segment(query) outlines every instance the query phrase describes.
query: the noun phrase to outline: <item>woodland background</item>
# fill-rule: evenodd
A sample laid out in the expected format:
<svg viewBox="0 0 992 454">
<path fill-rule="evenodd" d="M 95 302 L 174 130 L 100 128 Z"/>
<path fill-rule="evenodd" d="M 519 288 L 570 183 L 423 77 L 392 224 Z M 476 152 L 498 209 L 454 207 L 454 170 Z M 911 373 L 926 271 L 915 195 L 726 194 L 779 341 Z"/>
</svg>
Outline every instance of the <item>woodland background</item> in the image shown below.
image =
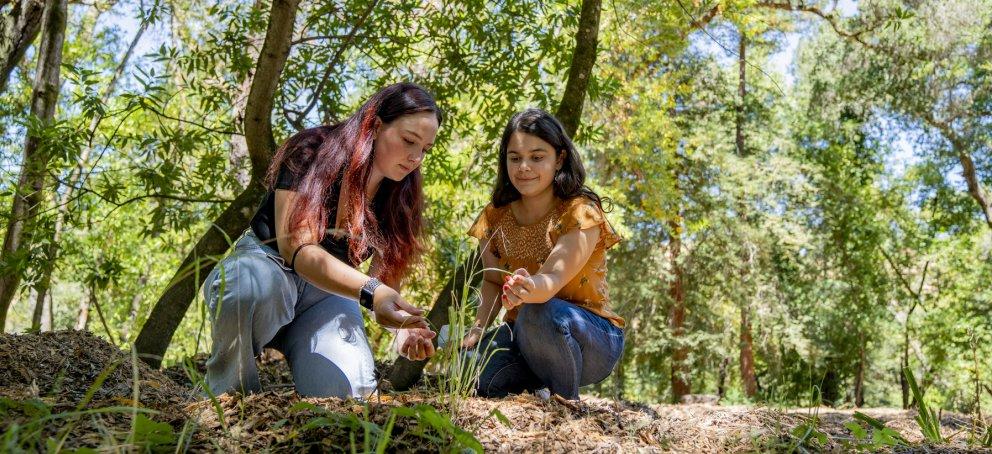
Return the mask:
<svg viewBox="0 0 992 454">
<path fill-rule="evenodd" d="M 626 352 L 613 377 L 588 392 L 640 402 L 677 402 L 684 394 L 718 394 L 726 403 L 806 404 L 815 389 L 829 406 L 909 407 L 912 397 L 902 369 L 913 371 L 932 406 L 978 415 L 992 403 L 992 194 L 992 2 L 985 0 L 798 1 L 794 0 L 572 0 L 562 1 L 392 0 L 199 2 L 179 0 L 0 0 L 0 229 L 5 235 L 0 263 L 0 324 L 6 332 L 86 329 L 122 348 L 133 344 L 149 363 L 167 365 L 209 350 L 209 322 L 197 285 L 245 227 L 263 192 L 260 182 L 276 144 L 303 128 L 342 119 L 380 86 L 409 79 L 433 91 L 447 115 L 436 145 L 424 162 L 429 251 L 406 282 L 405 294 L 423 308 L 447 304 L 465 270 L 461 260 L 474 245 L 463 233 L 486 202 L 495 177 L 498 134 L 514 111 L 533 105 L 558 113 L 579 143 L 593 188 L 613 201 L 609 218 L 625 238 L 610 254 L 610 288 L 616 310 L 628 320 Z M 390 336 L 370 324 L 375 349 L 387 358 Z"/>
</svg>

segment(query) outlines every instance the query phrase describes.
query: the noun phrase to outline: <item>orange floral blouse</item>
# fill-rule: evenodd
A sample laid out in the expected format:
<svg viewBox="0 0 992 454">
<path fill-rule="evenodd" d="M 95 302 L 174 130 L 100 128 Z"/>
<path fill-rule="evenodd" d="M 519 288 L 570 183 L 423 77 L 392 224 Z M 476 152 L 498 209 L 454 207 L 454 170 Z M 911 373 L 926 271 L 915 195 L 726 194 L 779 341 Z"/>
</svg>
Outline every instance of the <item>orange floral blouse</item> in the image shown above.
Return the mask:
<svg viewBox="0 0 992 454">
<path fill-rule="evenodd" d="M 577 275 L 561 289 L 555 296 L 584 308 L 611 321 L 617 327 L 624 328 L 624 319 L 609 309 L 609 294 L 607 282 L 606 249 L 618 243 L 620 238 L 605 217 L 604 213 L 594 201 L 584 196 L 579 196 L 563 201 L 537 222 L 527 225 L 519 225 L 508 205 L 498 208 L 489 203 L 478 218 L 467 234 L 479 239 L 481 244 L 489 248 L 502 268 L 510 272 L 522 267 L 532 274 L 537 273 L 549 255 L 560 236 L 574 229 L 584 229 L 599 226 L 601 230 L 598 242 L 589 259 Z M 504 321 L 511 321 L 516 318 L 517 308 L 505 314 Z"/>
</svg>

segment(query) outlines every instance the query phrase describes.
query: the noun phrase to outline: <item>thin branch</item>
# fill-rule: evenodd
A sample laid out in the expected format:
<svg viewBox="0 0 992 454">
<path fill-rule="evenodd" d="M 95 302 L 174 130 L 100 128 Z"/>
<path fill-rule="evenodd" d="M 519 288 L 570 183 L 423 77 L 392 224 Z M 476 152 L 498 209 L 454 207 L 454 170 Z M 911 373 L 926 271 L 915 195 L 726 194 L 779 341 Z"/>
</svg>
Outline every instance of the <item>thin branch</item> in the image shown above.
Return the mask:
<svg viewBox="0 0 992 454">
<path fill-rule="evenodd" d="M 332 40 L 339 40 L 348 39 L 351 37 L 348 35 L 318 35 L 316 36 L 302 37 L 291 42 L 291 46 L 309 43 L 313 41 Z M 369 35 L 357 35 L 356 37 L 366 38 Z"/>
<path fill-rule="evenodd" d="M 768 78 L 768 79 L 775 87 L 784 98 L 786 93 L 772 76 L 758 66 L 745 59 L 745 63 L 758 71 Z M 705 28 L 700 28 L 701 31 L 726 52 L 736 57 L 739 57 L 738 53 L 730 49 L 718 40 Z M 693 23 L 699 22 L 686 7 L 682 1 L 683 0 L 676 0 L 678 5 L 685 15 L 687 15 Z"/>
<path fill-rule="evenodd" d="M 761 2 L 756 4 L 756 6 L 773 9 L 795 12 L 803 12 L 815 15 L 826 21 L 839 36 L 853 40 L 866 47 L 878 50 L 879 46 L 867 42 L 861 37 L 865 32 L 874 30 L 874 27 L 853 32 L 844 30 L 838 22 L 837 16 L 832 13 L 827 13 L 816 7 L 807 5 L 801 1 L 796 4 L 792 4 L 791 2 Z"/>
<path fill-rule="evenodd" d="M 101 306 L 95 293 L 95 289 L 91 289 L 91 291 L 94 295 L 93 294 L 92 302 L 96 310 L 99 319 L 106 333 L 111 344 L 116 346 L 117 343 L 109 327 L 102 311 Z"/>
<path fill-rule="evenodd" d="M 900 282 L 908 293 L 919 301 L 919 293 L 913 290 L 911 286 L 900 271 L 889 254 L 884 250 L 886 249 L 880 247 L 879 250 L 890 266 Z M 929 264 L 929 261 L 926 263 Z M 921 285 L 922 287 L 922 280 Z"/>
<path fill-rule="evenodd" d="M 926 276 L 931 262 L 932 261 L 928 260 L 925 264 L 917 290 L 917 295 L 922 295 L 922 289 L 926 280 Z"/>
<path fill-rule="evenodd" d="M 198 127 L 206 131 L 219 134 L 232 135 L 243 135 L 243 133 L 231 130 L 226 130 L 210 127 L 200 123 L 171 116 L 162 112 L 151 105 L 147 103 L 141 103 L 142 107 L 150 111 L 163 118 Z"/>
<path fill-rule="evenodd" d="M 682 39 L 686 37 L 693 31 L 704 28 L 718 15 L 721 10 L 721 6 L 719 3 L 708 10 L 701 18 L 692 20 L 688 29 L 681 32 Z"/>
<path fill-rule="evenodd" d="M 340 60 L 346 51 L 351 45 L 358 31 L 364 24 L 378 4 L 379 0 L 373 0 L 350 30 L 336 50 L 335 54 L 327 64 L 321 80 L 315 88 L 307 105 L 296 119 L 296 122 L 302 124 L 305 118 L 317 103 L 331 75 L 337 68 Z"/>
</svg>

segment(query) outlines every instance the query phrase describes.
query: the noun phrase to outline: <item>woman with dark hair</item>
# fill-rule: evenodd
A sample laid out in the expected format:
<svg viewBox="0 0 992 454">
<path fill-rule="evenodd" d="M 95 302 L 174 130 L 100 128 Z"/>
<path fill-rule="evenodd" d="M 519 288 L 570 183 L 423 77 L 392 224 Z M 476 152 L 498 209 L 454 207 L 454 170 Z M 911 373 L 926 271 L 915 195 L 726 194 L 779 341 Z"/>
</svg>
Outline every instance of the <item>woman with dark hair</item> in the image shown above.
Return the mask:
<svg viewBox="0 0 992 454">
<path fill-rule="evenodd" d="M 434 140 L 443 116 L 430 93 L 412 83 L 390 85 L 372 96 L 354 115 L 337 124 L 306 129 L 289 138 L 277 151 L 265 177 L 269 191 L 233 251 L 207 276 L 203 292 L 213 320 L 213 345 L 206 376 L 207 385 L 214 394 L 231 391 L 252 392 L 261 390 L 255 358 L 267 346 L 283 352 L 290 364 L 297 392 L 305 396 L 368 397 L 376 388 L 375 369 L 359 306 L 371 310 L 377 323 L 397 329 L 397 352 L 416 361 L 433 355 L 432 333 L 419 309 L 406 302 L 397 291 L 410 263 L 420 254 L 423 203 L 421 163 Z M 356 269 L 359 265 L 372 257 L 369 276 Z"/>
<path fill-rule="evenodd" d="M 610 374 L 620 358 L 624 343 L 624 320 L 610 310 L 606 278 L 606 249 L 617 243 L 619 238 L 604 216 L 601 199 L 585 185 L 585 172 L 575 147 L 557 119 L 541 109 L 529 109 L 515 115 L 505 128 L 499 150 L 498 174 L 491 200 L 468 233 L 479 239 L 484 267 L 507 270 L 507 274 L 485 271 L 476 321 L 461 343 L 464 348 L 472 348 L 481 342 L 484 358 L 488 358 L 480 377 L 477 394 L 484 397 L 499 397 L 544 388 L 567 399 L 577 400 L 579 387 L 601 381 Z M 502 325 L 483 335 L 498 313 L 497 298 L 507 311 Z"/>
</svg>

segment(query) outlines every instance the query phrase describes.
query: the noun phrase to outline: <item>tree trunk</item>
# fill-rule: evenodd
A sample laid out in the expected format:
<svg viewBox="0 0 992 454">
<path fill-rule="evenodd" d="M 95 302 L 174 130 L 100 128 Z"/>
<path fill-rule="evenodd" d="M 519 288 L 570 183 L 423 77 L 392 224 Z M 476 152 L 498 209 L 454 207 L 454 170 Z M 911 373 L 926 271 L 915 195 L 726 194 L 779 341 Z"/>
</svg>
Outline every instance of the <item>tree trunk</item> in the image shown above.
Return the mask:
<svg viewBox="0 0 992 454">
<path fill-rule="evenodd" d="M 95 301 L 96 297 L 96 291 L 93 286 L 88 286 L 87 298 L 82 300 L 78 310 L 74 329 L 78 331 L 84 331 L 88 329 L 89 315 L 89 310 Z"/>
<path fill-rule="evenodd" d="M 624 355 L 622 355 L 613 374 L 614 393 L 610 396 L 619 400 L 624 400 L 626 375 L 626 361 L 624 361 Z M 629 343 L 634 346 L 633 340 Z"/>
<path fill-rule="evenodd" d="M 439 327 L 449 324 L 449 309 L 454 301 L 464 301 L 463 289 L 474 287 L 478 286 L 481 281 L 481 260 L 476 259 L 467 261 L 457 268 L 452 279 L 448 281 L 436 299 L 427 316 L 430 326 Z M 395 390 L 407 390 L 418 381 L 428 360 L 412 361 L 402 357 L 398 357 L 393 366 L 389 380 Z M 437 346 L 438 339 L 436 335 L 432 342 Z M 450 339 L 449 342 L 460 342 L 460 339 Z"/>
<path fill-rule="evenodd" d="M 975 165 L 970 155 L 962 148 L 957 144 L 955 144 L 958 153 L 958 157 L 963 169 L 963 175 L 966 181 L 969 193 L 979 206 L 982 213 L 989 228 L 992 229 L 992 206 L 985 191 L 982 186 L 976 171 Z"/>
<path fill-rule="evenodd" d="M 22 161 L 22 167 L 12 205 L 3 246 L 0 252 L 0 267 L 3 271 L 0 281 L 0 331 L 4 327 L 8 309 L 18 289 L 28 258 L 33 230 L 33 221 L 40 210 L 44 195 L 47 167 L 52 153 L 44 146 L 38 131 L 29 131 L 25 143 Z M 38 61 L 31 101 L 31 115 L 40 121 L 42 125 L 48 125 L 54 118 L 60 86 L 60 71 L 66 23 L 67 0 L 52 0 L 46 4 L 42 19 L 44 32 L 38 51 Z"/>
<path fill-rule="evenodd" d="M 216 259 L 229 249 L 227 238 L 236 238 L 246 227 L 254 210 L 265 192 L 263 179 L 275 148 L 275 143 L 272 133 L 271 116 L 273 101 L 280 77 L 288 56 L 299 0 L 273 0 L 266 35 L 255 69 L 245 111 L 244 128 L 249 157 L 252 165 L 251 178 L 247 187 L 215 221 L 199 240 L 175 273 L 166 290 L 156 303 L 135 342 L 135 348 L 144 361 L 155 368 L 159 366 L 174 333 L 195 296 L 195 292 L 216 263 Z"/>
<path fill-rule="evenodd" d="M 137 316 L 140 310 L 141 296 L 141 289 L 146 286 L 149 278 L 148 271 L 139 277 L 138 282 L 138 289 L 133 296 L 131 301 L 128 322 L 123 327 L 121 333 L 121 341 L 125 344 L 129 341 L 132 329 L 133 329 L 137 322 Z"/>
<path fill-rule="evenodd" d="M 979 179 L 974 162 L 968 151 L 968 141 L 960 136 L 948 123 L 940 121 L 930 114 L 924 114 L 923 118 L 925 122 L 938 130 L 951 145 L 962 167 L 962 175 L 966 181 L 969 194 L 977 203 L 989 228 L 992 229 L 992 204 Z"/>
<path fill-rule="evenodd" d="M 32 320 L 32 326 L 41 326 L 41 314 L 47 306 L 50 311 L 54 310 L 54 302 L 50 297 L 52 274 L 59 258 L 61 250 L 61 238 L 70 203 L 78 185 L 82 178 L 83 171 L 93 147 L 88 144 L 82 150 L 75 166 L 70 173 L 64 188 L 57 197 L 57 212 L 51 240 L 45 248 L 45 259 L 40 264 L 41 268 L 41 276 L 37 287 L 38 291 L 34 312 L 38 317 Z M 140 24 L 124 55 L 121 59 L 110 81 L 104 90 L 102 98 L 106 103 L 116 88 L 117 83 L 133 53 L 135 48 L 149 25 L 148 20 L 143 20 Z M 98 113 L 91 121 L 88 130 L 93 137 L 102 118 Z"/>
<path fill-rule="evenodd" d="M 41 29 L 43 12 L 45 8 L 45 2 L 41 0 L 14 0 L 12 10 L 0 19 L 0 94 L 5 91 L 10 75 L 23 57 L 27 49 L 35 39 Z"/>
<path fill-rule="evenodd" d="M 906 371 L 909 367 L 910 331 L 910 324 L 911 318 L 918 304 L 919 298 L 918 294 L 913 296 L 917 298 L 909 309 L 903 329 L 903 348 L 900 371 Z M 904 373 L 899 372 L 899 378 L 901 391 L 902 405 L 903 409 L 910 409 L 910 388 Z"/>
<path fill-rule="evenodd" d="M 688 375 L 689 371 L 686 362 L 688 355 L 688 349 L 683 344 L 685 316 L 686 312 L 685 304 L 683 267 L 680 260 L 681 244 L 681 232 L 682 228 L 678 221 L 674 220 L 668 223 L 671 230 L 671 239 L 669 245 L 669 251 L 670 263 L 673 275 L 669 290 L 672 305 L 669 316 L 669 326 L 673 339 L 676 344 L 673 350 L 671 362 L 671 377 L 672 399 L 673 403 L 680 403 L 682 396 L 692 393 Z"/>
<path fill-rule="evenodd" d="M 749 291 L 746 291 L 740 306 L 740 315 L 741 319 L 740 328 L 739 358 L 741 378 L 745 395 L 749 398 L 754 398 L 757 394 L 758 389 L 754 364 L 753 341 L 751 332 Z M 738 57 L 738 73 L 739 77 L 738 92 L 739 97 L 735 121 L 735 142 L 738 156 L 743 158 L 747 155 L 744 137 L 746 106 L 746 38 L 742 31 L 739 38 Z M 745 265 L 742 272 L 742 285 L 748 282 L 754 266 L 754 255 L 751 242 L 746 240 L 741 243 L 746 249 L 743 262 Z M 747 215 L 747 209 L 746 200 L 742 197 L 739 203 L 738 215 L 744 225 L 750 228 L 752 223 Z"/>
<path fill-rule="evenodd" d="M 751 325 L 749 317 L 749 310 L 746 306 L 742 306 L 740 311 L 741 315 L 740 348 L 740 364 L 742 384 L 744 389 L 745 395 L 749 398 L 754 398 L 757 394 L 758 389 L 754 363 L 753 348 L 753 341 L 751 333 Z"/>
<path fill-rule="evenodd" d="M 855 407 L 863 407 L 864 403 L 864 382 L 866 366 L 866 346 L 864 341 L 862 341 L 859 346 L 859 360 L 854 383 L 855 388 L 854 392 L 855 396 Z"/>
<path fill-rule="evenodd" d="M 726 381 L 730 362 L 730 358 L 725 357 L 721 360 L 718 372 L 718 379 L 717 394 L 719 399 L 723 399 L 726 394 Z"/>
<path fill-rule="evenodd" d="M 738 156 L 746 156 L 744 129 L 745 115 L 746 83 L 746 40 L 742 31 L 739 39 L 738 60 L 739 79 L 738 88 L 738 92 L 739 100 L 736 109 L 735 134 L 735 140 Z"/>
<path fill-rule="evenodd" d="M 44 300 L 41 294 L 41 286 L 39 285 L 38 289 L 30 293 L 29 300 L 34 299 L 39 302 L 35 306 L 32 314 L 31 331 L 37 332 L 46 331 L 42 328 L 45 312 Z"/>
<path fill-rule="evenodd" d="M 588 86 L 596 60 L 601 4 L 601 0 L 583 0 L 580 14 L 575 46 L 565 90 L 556 114 L 570 136 L 574 137 L 581 122 L 581 115 Z"/>
<path fill-rule="evenodd" d="M 910 409 L 910 391 L 908 383 L 904 373 L 900 373 L 899 378 L 901 391 L 902 405 L 902 409 Z M 909 362 L 909 349 L 908 326 L 904 331 L 904 338 L 903 353 L 901 363 L 902 366 L 900 370 L 904 371 L 907 370 Z"/>
<path fill-rule="evenodd" d="M 576 46 L 574 50 L 565 91 L 556 114 L 568 134 L 574 137 L 581 120 L 581 112 L 592 71 L 595 63 L 601 5 L 601 0 L 584 0 L 582 4 L 578 30 L 576 36 Z M 444 322 L 433 326 L 442 326 L 447 323 L 448 309 L 452 300 L 451 289 L 461 290 L 466 274 L 472 277 L 471 286 L 478 285 L 478 277 L 473 276 L 480 265 L 467 262 L 460 264 L 453 276 L 448 281 L 429 312 L 429 317 L 436 317 Z M 401 357 L 395 361 L 390 377 L 391 385 L 398 390 L 406 390 L 418 380 L 427 361 L 410 361 Z"/>
</svg>

